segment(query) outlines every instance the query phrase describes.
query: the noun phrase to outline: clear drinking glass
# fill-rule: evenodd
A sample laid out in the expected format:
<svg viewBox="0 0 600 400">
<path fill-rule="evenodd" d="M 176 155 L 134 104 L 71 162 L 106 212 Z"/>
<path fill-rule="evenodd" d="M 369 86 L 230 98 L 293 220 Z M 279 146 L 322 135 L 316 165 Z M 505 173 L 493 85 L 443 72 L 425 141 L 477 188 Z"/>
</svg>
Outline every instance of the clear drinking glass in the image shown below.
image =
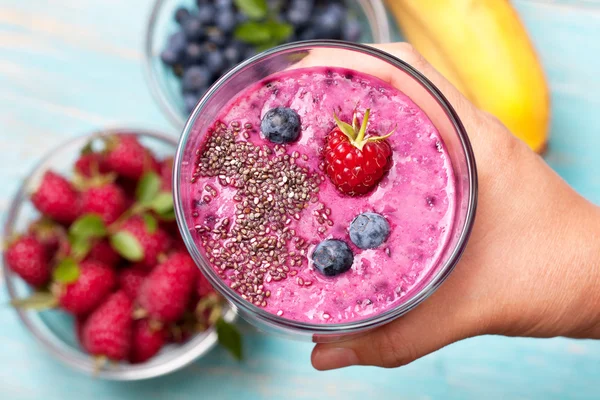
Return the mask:
<svg viewBox="0 0 600 400">
<path fill-rule="evenodd" d="M 219 292 L 235 306 L 242 317 L 264 331 L 321 342 L 342 340 L 390 322 L 414 308 L 434 292 L 450 274 L 463 252 L 473 224 L 477 200 L 477 177 L 474 157 L 467 134 L 455 111 L 442 94 L 427 78 L 405 62 L 386 53 L 367 46 L 337 41 L 312 41 L 288 44 L 265 52 L 243 63 L 216 82 L 201 100 L 187 122 L 180 140 L 174 167 L 174 190 L 177 219 L 185 242 L 192 256 L 202 271 Z M 215 120 L 223 107 L 239 92 L 272 74 L 294 67 L 295 63 L 312 53 L 325 50 L 328 60 L 321 66 L 328 66 L 340 59 L 356 59 L 360 57 L 361 62 L 396 68 L 402 77 L 395 82 L 397 88 L 407 95 L 425 112 L 436 127 L 444 141 L 454 170 L 456 183 L 456 203 L 455 218 L 449 240 L 439 259 L 439 263 L 423 280 L 422 285 L 406 297 L 402 303 L 383 313 L 362 320 L 340 324 L 314 324 L 295 321 L 274 315 L 246 301 L 220 279 L 201 252 L 194 239 L 192 213 L 192 199 L 189 187 L 189 180 L 193 172 L 196 149 L 202 144 L 210 124 Z"/>
<path fill-rule="evenodd" d="M 139 364 L 118 363 L 99 370 L 93 357 L 85 353 L 79 346 L 75 334 L 73 318 L 60 310 L 36 311 L 32 310 L 16 309 L 19 318 L 39 343 L 57 359 L 74 369 L 101 379 L 127 381 L 147 379 L 167 374 L 187 365 L 208 352 L 217 344 L 217 334 L 214 327 L 192 337 L 184 344 L 170 344 L 164 347 L 159 354 L 146 362 Z M 173 136 L 137 129 L 111 129 L 73 138 L 49 151 L 25 179 L 11 203 L 4 227 L 3 238 L 8 239 L 21 232 L 25 231 L 29 223 L 37 216 L 37 212 L 29 200 L 30 191 L 49 168 L 66 176 L 71 173 L 73 164 L 86 144 L 92 140 L 118 133 L 129 133 L 136 134 L 140 141 L 160 157 L 171 156 L 175 150 L 177 141 Z M 9 297 L 15 299 L 27 297 L 31 292 L 31 288 L 9 269 L 4 261 L 3 272 Z M 224 318 L 228 321 L 233 321 L 236 313 L 230 308 L 226 308 Z"/>
</svg>

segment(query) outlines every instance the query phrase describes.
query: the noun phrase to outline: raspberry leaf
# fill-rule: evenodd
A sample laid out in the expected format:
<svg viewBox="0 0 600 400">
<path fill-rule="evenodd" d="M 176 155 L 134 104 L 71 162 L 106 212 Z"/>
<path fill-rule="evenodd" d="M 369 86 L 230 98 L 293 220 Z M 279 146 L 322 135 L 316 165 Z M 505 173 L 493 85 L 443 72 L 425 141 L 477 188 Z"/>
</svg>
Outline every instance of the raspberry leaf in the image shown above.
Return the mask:
<svg viewBox="0 0 600 400">
<path fill-rule="evenodd" d="M 339 118 L 335 112 L 334 113 L 334 118 L 338 127 L 348 138 L 351 141 L 355 140 L 356 136 L 356 134 L 355 130 L 352 125 L 349 124 L 339 119 Z"/>
<path fill-rule="evenodd" d="M 216 323 L 216 329 L 219 343 L 226 349 L 238 360 L 242 360 L 243 356 L 242 339 L 241 334 L 238 329 L 234 325 L 227 322 L 221 317 Z"/>
<path fill-rule="evenodd" d="M 80 272 L 80 267 L 74 259 L 70 258 L 65 258 L 56 266 L 53 272 L 53 280 L 60 283 L 67 284 L 75 282 L 79 278 Z"/>
<path fill-rule="evenodd" d="M 12 307 L 38 310 L 42 310 L 54 308 L 58 305 L 58 300 L 54 295 L 49 292 L 34 292 L 32 295 L 26 298 L 15 299 L 11 300 Z"/>
<path fill-rule="evenodd" d="M 69 230 L 70 236 L 76 238 L 88 239 L 104 237 L 107 233 L 106 227 L 101 217 L 95 214 L 85 214 L 76 220 L 71 226 Z"/>
<path fill-rule="evenodd" d="M 270 29 L 266 25 L 256 22 L 250 21 L 239 25 L 235 30 L 234 34 L 235 38 L 241 41 L 251 44 L 258 45 L 267 42 L 272 39 Z"/>
<path fill-rule="evenodd" d="M 165 214 L 172 210 L 173 210 L 173 198 L 171 193 L 167 192 L 162 192 L 155 197 L 151 202 L 149 206 L 152 210 L 159 214 Z"/>
<path fill-rule="evenodd" d="M 113 249 L 123 257 L 128 260 L 132 262 L 136 262 L 141 261 L 144 257 L 143 247 L 140 243 L 137 238 L 130 233 L 126 231 L 119 231 L 110 237 L 110 243 Z"/>
<path fill-rule="evenodd" d="M 268 10 L 268 4 L 266 0 L 234 0 L 235 4 L 239 10 L 246 14 L 249 18 L 254 19 L 261 19 L 267 16 Z"/>
<path fill-rule="evenodd" d="M 161 179 L 159 175 L 153 172 L 149 172 L 144 174 L 140 180 L 136 189 L 136 198 L 138 202 L 145 205 L 149 203 L 159 194 L 161 183 Z"/>
<path fill-rule="evenodd" d="M 148 233 L 153 234 L 155 233 L 158 227 L 158 223 L 155 217 L 150 214 L 146 213 L 145 212 L 142 216 L 143 219 Z"/>
</svg>

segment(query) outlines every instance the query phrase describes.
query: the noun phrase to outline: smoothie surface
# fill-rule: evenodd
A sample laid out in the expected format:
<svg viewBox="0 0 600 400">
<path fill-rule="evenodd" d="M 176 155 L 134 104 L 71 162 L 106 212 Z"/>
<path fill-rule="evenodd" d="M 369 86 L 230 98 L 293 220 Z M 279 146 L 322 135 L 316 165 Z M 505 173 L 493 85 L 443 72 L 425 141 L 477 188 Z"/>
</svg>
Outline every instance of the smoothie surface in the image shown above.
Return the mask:
<svg viewBox="0 0 600 400">
<path fill-rule="evenodd" d="M 241 296 L 269 312 L 291 320 L 319 324 L 342 323 L 365 319 L 389 310 L 403 302 L 429 280 L 449 239 L 455 211 L 455 176 L 442 139 L 426 114 L 404 94 L 378 78 L 348 69 L 318 67 L 292 70 L 273 75 L 240 93 L 223 109 L 199 148 L 196 171 L 189 187 L 194 199 L 195 237 L 200 249 L 223 280 Z M 361 114 L 368 108 L 372 109 L 367 133 L 380 136 L 396 129 L 388 140 L 393 152 L 391 168 L 381 182 L 368 194 L 357 197 L 344 196 L 337 190 L 323 171 L 322 151 L 327 136 L 335 127 L 334 112 L 344 121 L 351 122 L 355 109 Z M 315 246 L 324 240 L 333 238 L 345 241 L 353 251 L 354 261 L 350 270 L 335 277 L 327 277 L 316 271 L 310 258 Z M 277 146 L 265 139 L 260 132 L 261 119 L 271 108 L 288 107 L 298 112 L 301 122 L 301 131 L 297 142 Z M 353 219 L 362 212 L 375 212 L 385 217 L 392 229 L 387 241 L 375 249 L 360 250 L 349 239 L 348 228 Z"/>
</svg>

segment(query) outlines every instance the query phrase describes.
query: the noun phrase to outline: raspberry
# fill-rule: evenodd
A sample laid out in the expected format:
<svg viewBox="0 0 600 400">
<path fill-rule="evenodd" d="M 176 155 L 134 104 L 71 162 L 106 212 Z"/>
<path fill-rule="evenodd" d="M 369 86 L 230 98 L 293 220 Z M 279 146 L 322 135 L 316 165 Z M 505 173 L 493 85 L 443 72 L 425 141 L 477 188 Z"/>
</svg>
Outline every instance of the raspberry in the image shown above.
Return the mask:
<svg viewBox="0 0 600 400">
<path fill-rule="evenodd" d="M 112 248 L 107 240 L 102 240 L 97 242 L 92 246 L 86 259 L 91 260 L 97 261 L 104 264 L 108 266 L 114 267 L 118 264 L 121 259 L 119 254 Z"/>
<path fill-rule="evenodd" d="M 160 164 L 160 168 L 159 168 L 161 180 L 162 183 L 161 188 L 163 191 L 172 192 L 172 185 L 173 163 L 173 157 L 167 158 L 163 160 Z"/>
<path fill-rule="evenodd" d="M 48 262 L 48 254 L 46 249 L 42 243 L 31 235 L 25 235 L 12 242 L 4 253 L 5 260 L 9 268 L 29 284 L 35 287 L 39 287 L 43 286 L 49 282 L 51 275 L 51 271 Z"/>
<path fill-rule="evenodd" d="M 158 353 L 165 343 L 166 336 L 166 332 L 164 328 L 154 329 L 151 325 L 148 320 L 139 320 L 134 322 L 129 359 L 131 363 L 141 363 L 146 361 Z"/>
<path fill-rule="evenodd" d="M 120 272 L 118 278 L 119 286 L 122 291 L 133 301 L 137 298 L 140 288 L 143 282 L 146 277 L 146 272 L 141 270 L 135 269 L 126 269 L 121 271 Z"/>
<path fill-rule="evenodd" d="M 79 214 L 79 206 L 80 202 L 79 195 L 70 182 L 63 177 L 51 171 L 47 171 L 43 176 L 40 184 L 35 193 L 31 196 L 31 200 L 35 207 L 43 214 L 60 223 L 69 224 L 73 222 Z"/>
<path fill-rule="evenodd" d="M 98 153 L 86 153 L 81 155 L 75 163 L 74 168 L 75 172 L 84 177 L 89 178 L 99 174 L 104 174 L 110 171 L 102 155 Z"/>
<path fill-rule="evenodd" d="M 145 280 L 141 286 L 138 298 L 138 302 L 141 307 L 146 310 L 148 314 L 151 318 L 165 323 L 177 321 L 185 312 L 191 298 L 194 287 L 197 270 L 193 261 L 187 253 L 173 253 L 166 261 L 156 267 Z"/>
<path fill-rule="evenodd" d="M 121 228 L 121 230 L 129 232 L 137 239 L 143 250 L 144 258 L 139 264 L 140 267 L 144 265 L 148 271 L 158 263 L 157 262 L 158 255 L 168 250 L 170 244 L 170 240 L 167 234 L 160 228 L 159 228 L 153 233 L 148 232 L 147 226 L 141 217 L 135 216 L 126 221 Z"/>
<path fill-rule="evenodd" d="M 390 168 L 391 164 L 392 149 L 386 139 L 391 133 L 385 136 L 375 136 L 369 135 L 365 137 L 367 125 L 371 110 L 367 109 L 361 128 L 358 131 L 356 113 L 354 117 L 354 128 L 336 118 L 338 126 L 326 137 L 326 145 L 323 152 L 325 162 L 326 172 L 332 182 L 340 192 L 352 196 L 367 194 L 379 182 Z"/>
<path fill-rule="evenodd" d="M 99 215 L 107 226 L 113 223 L 126 209 L 126 197 L 122 189 L 113 183 L 105 183 L 104 185 L 91 187 L 83 192 L 81 199 L 81 214 L 93 213 Z"/>
<path fill-rule="evenodd" d="M 147 171 L 156 170 L 157 166 L 157 162 L 154 158 L 150 151 L 140 144 L 137 138 L 134 135 L 120 134 L 112 137 L 107 140 L 107 147 L 105 157 L 107 167 L 111 170 L 124 177 L 137 180 Z"/>
<path fill-rule="evenodd" d="M 94 312 L 92 312 L 85 322 L 81 334 L 83 347 L 89 353 L 95 356 L 103 356 L 113 360 L 123 360 L 128 357 L 130 349 L 133 321 L 131 317 L 132 309 L 132 303 L 125 293 L 119 291 L 109 296 Z"/>
<path fill-rule="evenodd" d="M 65 310 L 75 315 L 85 315 L 94 310 L 114 288 L 116 281 L 116 277 L 114 271 L 106 265 L 96 261 L 91 260 L 80 263 L 80 275 L 76 281 L 65 286 L 58 295 L 58 300 L 61 307 Z"/>
<path fill-rule="evenodd" d="M 214 289 L 205 276 L 199 271 L 198 270 L 196 284 L 196 289 L 197 293 L 200 298 L 204 297 L 214 292 Z"/>
</svg>

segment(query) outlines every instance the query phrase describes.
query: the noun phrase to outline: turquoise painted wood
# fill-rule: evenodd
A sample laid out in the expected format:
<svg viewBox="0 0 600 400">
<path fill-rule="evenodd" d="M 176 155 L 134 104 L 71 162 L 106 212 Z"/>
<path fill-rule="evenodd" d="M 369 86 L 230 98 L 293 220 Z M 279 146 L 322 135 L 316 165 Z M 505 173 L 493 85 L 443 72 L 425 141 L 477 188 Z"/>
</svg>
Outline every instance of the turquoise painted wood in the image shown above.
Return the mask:
<svg viewBox="0 0 600 400">
<path fill-rule="evenodd" d="M 114 383 L 95 380 L 75 373 L 50 358 L 19 323 L 13 311 L 4 306 L 0 310 L 0 398 L 8 400 L 42 399 L 199 399 L 365 399 L 595 399 L 600 398 L 600 342 L 560 339 L 540 340 L 485 337 L 462 341 L 401 369 L 354 368 L 320 374 L 311 368 L 309 360 L 311 345 L 260 335 L 245 325 L 247 360 L 237 365 L 222 349 L 216 349 L 190 367 L 166 377 L 139 383 Z M 23 175 L 49 147 L 69 137 L 107 126 L 139 126 L 177 133 L 168 123 L 150 96 L 142 70 L 143 33 L 151 5 L 150 0 L 0 0 L 0 212 L 3 218 L 8 202 Z M 581 1 L 519 0 L 516 4 L 539 50 L 552 87 L 553 105 L 552 134 L 547 160 L 578 191 L 600 205 L 600 77 L 600 2 L 596 0 Z M 0 302 L 6 303 L 6 292 L 0 289 Z"/>
</svg>

